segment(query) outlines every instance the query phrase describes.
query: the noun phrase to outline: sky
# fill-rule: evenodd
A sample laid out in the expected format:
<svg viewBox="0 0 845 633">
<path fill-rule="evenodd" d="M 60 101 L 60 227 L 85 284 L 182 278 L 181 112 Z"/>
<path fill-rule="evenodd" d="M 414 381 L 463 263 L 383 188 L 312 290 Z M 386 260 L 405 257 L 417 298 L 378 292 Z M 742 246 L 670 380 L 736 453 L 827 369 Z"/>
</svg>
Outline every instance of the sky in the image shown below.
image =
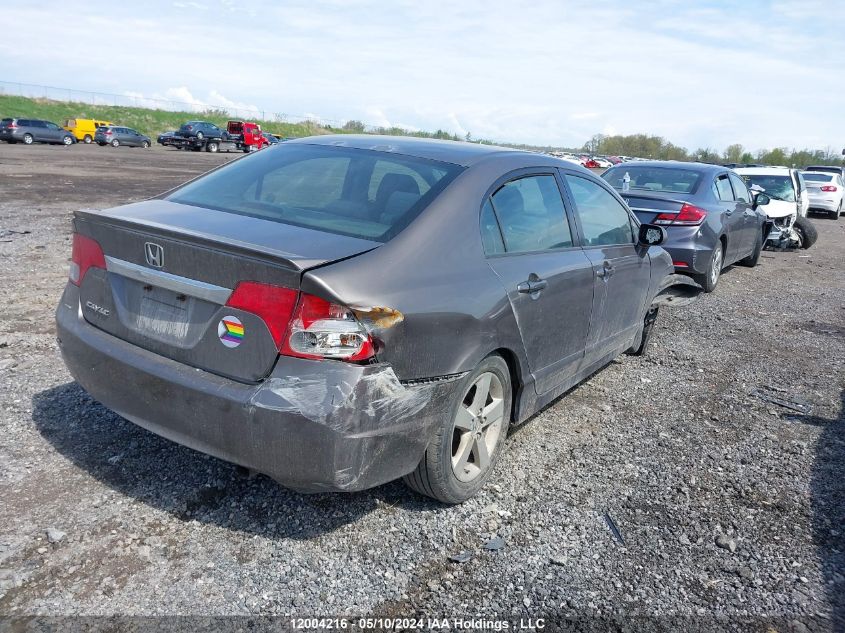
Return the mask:
<svg viewBox="0 0 845 633">
<path fill-rule="evenodd" d="M 593 134 L 654 134 L 691 149 L 740 143 L 747 148 L 845 148 L 845 1 L 788 0 L 640 0 L 499 2 L 495 0 L 398 0 L 375 2 L 352 0 L 181 0 L 120 3 L 49 0 L 15 5 L 14 22 L 38 27 L 5 29 L 0 40 L 0 82 L 21 82 L 129 95 L 139 100 L 159 98 L 215 105 L 249 107 L 276 113 L 433 131 L 437 129 L 497 141 L 580 148 Z"/>
</svg>

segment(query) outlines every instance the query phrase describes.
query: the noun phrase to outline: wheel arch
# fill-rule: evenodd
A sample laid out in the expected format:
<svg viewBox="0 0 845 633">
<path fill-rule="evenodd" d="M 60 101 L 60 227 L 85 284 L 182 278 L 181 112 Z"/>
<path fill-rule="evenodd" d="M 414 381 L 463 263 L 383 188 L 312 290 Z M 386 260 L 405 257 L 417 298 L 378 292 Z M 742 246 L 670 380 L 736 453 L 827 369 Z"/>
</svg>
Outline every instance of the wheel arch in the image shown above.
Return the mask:
<svg viewBox="0 0 845 633">
<path fill-rule="evenodd" d="M 517 403 L 519 402 L 521 393 L 525 386 L 522 374 L 520 360 L 517 354 L 512 350 L 506 347 L 499 347 L 488 354 L 487 356 L 496 355 L 502 357 L 508 367 L 511 381 L 511 394 L 512 398 L 511 417 L 511 422 L 515 422 L 518 408 Z"/>
</svg>

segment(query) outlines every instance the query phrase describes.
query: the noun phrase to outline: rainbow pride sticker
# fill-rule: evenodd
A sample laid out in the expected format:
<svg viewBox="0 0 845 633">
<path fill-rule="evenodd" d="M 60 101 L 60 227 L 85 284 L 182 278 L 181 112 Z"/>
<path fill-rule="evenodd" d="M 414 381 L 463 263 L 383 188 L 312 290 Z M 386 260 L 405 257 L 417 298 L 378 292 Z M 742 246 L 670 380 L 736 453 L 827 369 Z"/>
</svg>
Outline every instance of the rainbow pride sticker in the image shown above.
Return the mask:
<svg viewBox="0 0 845 633">
<path fill-rule="evenodd" d="M 239 346 L 243 340 L 245 331 L 242 323 L 237 317 L 231 316 L 226 316 L 218 323 L 218 335 L 219 339 L 224 346 L 231 348 Z"/>
</svg>

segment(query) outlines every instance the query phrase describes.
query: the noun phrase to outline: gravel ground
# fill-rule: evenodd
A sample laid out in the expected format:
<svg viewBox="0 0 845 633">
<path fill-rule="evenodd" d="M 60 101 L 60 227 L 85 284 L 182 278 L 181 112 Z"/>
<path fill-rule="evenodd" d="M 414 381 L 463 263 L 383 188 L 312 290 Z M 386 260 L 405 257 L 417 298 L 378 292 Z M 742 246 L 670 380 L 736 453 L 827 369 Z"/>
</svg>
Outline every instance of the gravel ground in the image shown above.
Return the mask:
<svg viewBox="0 0 845 633">
<path fill-rule="evenodd" d="M 764 252 L 759 268 L 726 270 L 717 290 L 687 309 L 661 313 L 651 353 L 644 358 L 622 357 L 514 431 L 493 481 L 480 496 L 458 507 L 441 507 L 394 483 L 353 495 L 299 495 L 231 465 L 164 440 L 121 419 L 89 398 L 65 371 L 54 340 L 53 312 L 66 278 L 71 212 L 80 207 L 105 207 L 151 196 L 238 155 L 191 154 L 161 149 L 0 146 L 0 281 L 4 289 L 0 334 L 0 615 L 408 615 L 508 617 L 568 616 L 588 623 L 615 616 L 650 622 L 760 630 L 845 630 L 845 413 L 845 220 L 815 219 L 820 241 L 807 252 Z M 449 560 L 461 552 L 470 556 L 464 563 Z"/>
</svg>

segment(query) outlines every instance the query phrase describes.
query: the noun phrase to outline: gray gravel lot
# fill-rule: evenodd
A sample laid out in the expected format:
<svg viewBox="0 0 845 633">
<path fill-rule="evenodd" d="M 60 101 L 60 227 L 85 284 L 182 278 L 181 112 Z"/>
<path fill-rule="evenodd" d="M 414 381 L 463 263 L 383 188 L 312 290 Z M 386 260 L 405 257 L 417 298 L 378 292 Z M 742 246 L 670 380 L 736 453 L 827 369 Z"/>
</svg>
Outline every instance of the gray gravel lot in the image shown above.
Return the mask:
<svg viewBox="0 0 845 633">
<path fill-rule="evenodd" d="M 513 434 L 491 485 L 477 498 L 459 507 L 441 507 L 394 483 L 361 494 L 304 496 L 146 432 L 98 405 L 70 380 L 54 341 L 53 312 L 66 278 L 71 214 L 75 208 L 111 206 L 153 195 L 238 155 L 195 154 L 159 149 L 0 146 L 0 282 L 4 290 L 0 337 L 0 615 L 349 614 L 535 617 L 544 613 L 588 619 L 605 616 L 681 617 L 699 624 L 723 616 L 750 629 L 845 630 L 845 220 L 813 219 L 821 237 L 809 252 L 765 252 L 758 269 L 729 268 L 716 291 L 689 308 L 661 313 L 650 356 L 621 358 L 553 404 Z M 490 552 L 483 546 L 498 535 L 505 547 Z M 463 551 L 471 556 L 465 563 L 449 560 Z"/>
</svg>

